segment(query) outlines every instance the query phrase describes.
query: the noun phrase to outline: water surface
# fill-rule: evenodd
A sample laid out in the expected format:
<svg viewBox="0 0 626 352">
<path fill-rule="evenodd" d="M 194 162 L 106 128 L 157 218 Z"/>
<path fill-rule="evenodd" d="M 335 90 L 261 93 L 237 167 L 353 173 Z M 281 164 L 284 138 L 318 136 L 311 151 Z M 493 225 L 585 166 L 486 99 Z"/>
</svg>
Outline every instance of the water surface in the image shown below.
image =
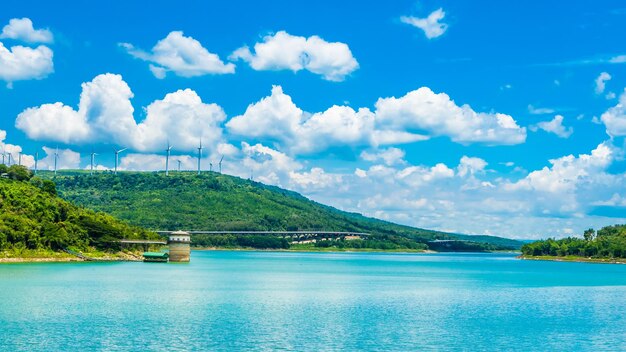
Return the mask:
<svg viewBox="0 0 626 352">
<path fill-rule="evenodd" d="M 36 350 L 217 350 L 221 351 L 256 350 L 313 351 L 334 350 L 406 351 L 411 350 L 538 350 L 626 351 L 626 265 L 521 261 L 508 254 L 431 254 L 315 253 L 193 251 L 190 264 L 130 263 L 46 263 L 0 265 L 0 349 L 9 351 Z"/>
</svg>

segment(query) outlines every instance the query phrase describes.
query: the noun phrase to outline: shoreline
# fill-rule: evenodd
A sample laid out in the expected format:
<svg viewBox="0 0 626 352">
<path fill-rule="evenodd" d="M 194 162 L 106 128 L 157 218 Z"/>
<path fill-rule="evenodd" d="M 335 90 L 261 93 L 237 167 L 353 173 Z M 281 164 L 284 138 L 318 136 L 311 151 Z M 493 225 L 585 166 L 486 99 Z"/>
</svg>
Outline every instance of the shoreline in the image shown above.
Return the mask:
<svg viewBox="0 0 626 352">
<path fill-rule="evenodd" d="M 7 253 L 0 253 L 0 264 L 25 263 L 57 263 L 80 262 L 143 262 L 141 254 L 135 253 L 134 254 L 119 252 L 113 254 L 95 253 L 82 253 L 86 256 L 95 255 L 96 257 L 92 260 L 88 260 L 62 252 L 47 252 L 51 255 L 35 255 L 22 257 L 14 256 L 7 256 Z M 209 247 L 199 247 L 197 248 L 192 248 L 192 251 L 245 251 L 276 252 L 311 253 L 383 253 L 406 254 L 420 254 L 457 253 L 469 253 L 467 252 L 439 252 L 431 250 L 411 250 L 403 249 L 393 250 L 371 249 L 349 249 L 327 248 L 277 249 L 237 248 Z M 518 256 L 519 259 L 538 260 L 552 260 L 541 258 L 527 258 L 522 256 Z M 476 252 L 479 253 L 502 253 L 500 250 L 493 252 Z M 504 251 L 507 253 L 516 253 L 513 251 Z"/>
<path fill-rule="evenodd" d="M 523 260 L 545 261 L 562 262 L 586 263 L 599 264 L 626 264 L 626 258 L 603 258 L 581 257 L 575 257 L 543 256 L 527 256 L 521 255 L 516 258 Z"/>
<path fill-rule="evenodd" d="M 63 252 L 30 253 L 31 255 L 22 257 L 18 256 L 10 256 L 5 252 L 0 252 L 0 264 L 34 263 L 48 263 L 91 262 L 139 262 L 143 261 L 140 254 L 136 254 L 123 252 L 111 253 L 113 254 L 99 252 L 95 253 L 82 253 L 82 254 L 92 259 L 86 259 Z"/>
</svg>

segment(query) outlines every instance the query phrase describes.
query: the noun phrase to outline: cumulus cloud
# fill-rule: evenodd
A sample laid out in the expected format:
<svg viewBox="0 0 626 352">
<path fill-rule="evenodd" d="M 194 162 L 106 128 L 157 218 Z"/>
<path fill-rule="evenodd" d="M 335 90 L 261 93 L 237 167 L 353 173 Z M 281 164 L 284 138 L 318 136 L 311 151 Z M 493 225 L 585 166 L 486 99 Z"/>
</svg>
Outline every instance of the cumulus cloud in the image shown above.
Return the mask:
<svg viewBox="0 0 626 352">
<path fill-rule="evenodd" d="M 612 78 L 610 74 L 606 72 L 603 72 L 596 78 L 595 83 L 595 90 L 596 94 L 602 94 L 605 90 L 606 86 L 606 82 L 608 82 Z"/>
<path fill-rule="evenodd" d="M 192 150 L 198 146 L 200 138 L 209 146 L 215 145 L 222 140 L 222 134 L 221 123 L 226 119 L 226 115 L 221 107 L 216 104 L 207 104 L 203 102 L 196 92 L 190 89 L 186 89 L 167 94 L 164 99 L 155 101 L 146 108 L 146 119 L 138 125 L 136 133 L 139 142 L 133 146 L 138 150 L 157 150 L 169 141 L 179 150 Z"/>
<path fill-rule="evenodd" d="M 342 176 L 340 175 L 326 173 L 322 168 L 314 167 L 308 172 L 303 172 L 299 173 L 293 171 L 289 172 L 290 183 L 298 189 L 305 189 L 309 194 L 319 189 L 323 190 L 324 189 L 341 184 L 342 180 Z"/>
<path fill-rule="evenodd" d="M 28 18 L 12 18 L 8 24 L 4 26 L 0 35 L 0 39 L 10 39 L 23 41 L 29 43 L 52 43 L 54 39 L 51 31 L 47 29 L 34 29 L 32 21 Z"/>
<path fill-rule="evenodd" d="M 355 110 L 347 106 L 333 106 L 323 112 L 311 113 L 305 112 L 295 105 L 290 96 L 286 95 L 280 86 L 274 86 L 271 95 L 249 106 L 243 114 L 232 118 L 226 125 L 231 133 L 247 137 L 266 138 L 280 142 L 283 147 L 293 153 L 311 153 L 337 146 L 375 146 L 388 144 L 413 142 L 426 139 L 427 137 L 402 131 L 379 129 L 375 127 L 375 116 L 368 108 L 362 108 Z"/>
<path fill-rule="evenodd" d="M 602 114 L 600 119 L 605 125 L 607 134 L 613 137 L 617 137 L 626 136 L 626 88 L 623 93 L 620 95 L 618 104 L 613 107 L 609 108 L 606 112 Z"/>
<path fill-rule="evenodd" d="M 215 104 L 204 104 L 196 92 L 189 89 L 181 90 L 168 94 L 161 100 L 156 100 L 145 109 L 146 118 L 138 124 L 133 117 L 134 109 L 130 100 L 133 96 L 131 89 L 120 75 L 107 73 L 97 76 L 90 82 L 83 83 L 78 110 L 59 102 L 26 109 L 16 118 L 16 127 L 25 132 L 31 139 L 80 144 L 98 142 L 108 142 L 132 148 L 138 151 L 157 151 L 164 147 L 169 140 L 178 150 L 195 150 L 201 138 L 207 148 L 215 148 L 222 140 L 222 130 L 220 126 L 226 117 L 221 107 Z"/>
<path fill-rule="evenodd" d="M 80 143 L 98 141 L 109 141 L 117 143 L 126 141 L 129 133 L 136 128 L 133 115 L 134 110 L 130 102 L 133 94 L 129 87 L 120 75 L 108 74 L 103 74 L 96 77 L 90 82 L 83 83 L 78 110 L 72 108 L 59 102 L 51 104 L 44 104 L 38 107 L 29 108 L 19 114 L 16 120 L 16 127 L 25 132 L 31 139 L 40 140 L 58 141 L 65 143 Z"/>
<path fill-rule="evenodd" d="M 150 63 L 149 67 L 154 76 L 160 79 L 164 78 L 168 72 L 172 72 L 181 77 L 193 77 L 211 74 L 227 74 L 235 72 L 235 65 L 231 63 L 224 63 L 217 54 L 212 53 L 205 49 L 200 42 L 191 37 L 184 36 L 183 31 L 172 31 L 163 39 L 157 42 L 150 52 L 144 51 L 135 47 L 129 43 L 120 43 L 119 45 L 127 51 L 132 56 Z"/>
<path fill-rule="evenodd" d="M 570 155 L 555 159 L 550 160 L 551 167 L 544 167 L 543 169 L 531 172 L 527 177 L 509 186 L 510 189 L 524 189 L 552 193 L 559 193 L 573 191 L 580 183 L 587 182 L 597 176 L 601 176 L 604 170 L 611 164 L 614 159 L 615 153 L 612 146 L 606 142 L 601 144 L 589 154 L 582 154 L 577 157 Z"/>
<path fill-rule="evenodd" d="M 55 153 L 58 154 L 57 161 L 56 159 L 57 166 L 57 170 L 64 169 L 78 169 L 80 165 L 81 158 L 80 153 L 74 151 L 70 149 L 61 149 L 43 146 L 42 150 L 43 149 L 46 155 L 45 157 L 39 160 L 38 165 L 38 169 L 43 169 L 54 170 L 55 160 Z"/>
<path fill-rule="evenodd" d="M 428 39 L 433 39 L 441 36 L 447 31 L 448 27 L 447 23 L 440 22 L 445 18 L 445 13 L 441 7 L 431 13 L 425 18 L 420 18 L 412 16 L 403 16 L 400 18 L 401 22 L 411 25 L 422 30 Z"/>
<path fill-rule="evenodd" d="M 390 166 L 397 164 L 406 164 L 406 161 L 403 159 L 406 154 L 405 151 L 394 147 L 372 151 L 365 151 L 361 152 L 360 156 L 363 160 L 371 162 L 377 162 L 382 161 L 385 165 Z"/>
<path fill-rule="evenodd" d="M 426 132 L 433 136 L 448 136 L 454 141 L 462 144 L 479 143 L 490 145 L 511 145 L 523 143 L 526 139 L 526 129 L 518 125 L 510 115 L 499 113 L 488 113 L 476 112 L 468 105 L 459 106 L 445 93 L 437 94 L 427 87 L 423 87 L 408 93 L 402 97 L 380 98 L 376 103 L 376 117 L 379 124 L 395 130 L 405 130 L 417 132 Z"/>
<path fill-rule="evenodd" d="M 294 72 L 305 70 L 321 75 L 325 79 L 331 81 L 343 81 L 347 75 L 358 69 L 359 65 L 347 44 L 339 42 L 328 42 L 318 36 L 305 37 L 292 35 L 284 31 L 265 36 L 262 42 L 256 42 L 253 53 L 248 46 L 243 46 L 232 53 L 229 59 L 234 60 L 241 59 L 248 63 L 254 70 L 290 70 Z"/>
<path fill-rule="evenodd" d="M 540 122 L 535 125 L 530 126 L 531 131 L 536 131 L 540 129 L 545 131 L 549 133 L 552 133 L 556 135 L 561 138 L 569 138 L 573 133 L 573 127 L 565 127 L 563 124 L 564 117 L 561 115 L 556 115 L 553 120 L 548 121 L 544 121 Z"/>
<path fill-rule="evenodd" d="M 9 49 L 0 41 L 0 79 L 8 83 L 10 88 L 13 82 L 22 80 L 41 79 L 45 78 L 54 71 L 53 66 L 53 51 L 49 48 L 43 45 L 33 48 L 21 46 L 14 46 Z"/>
<path fill-rule="evenodd" d="M 457 168 L 459 176 L 464 177 L 469 175 L 472 176 L 478 173 L 483 172 L 486 166 L 488 165 L 486 161 L 480 158 L 474 157 L 463 156 L 461 159 L 459 164 Z"/>
</svg>

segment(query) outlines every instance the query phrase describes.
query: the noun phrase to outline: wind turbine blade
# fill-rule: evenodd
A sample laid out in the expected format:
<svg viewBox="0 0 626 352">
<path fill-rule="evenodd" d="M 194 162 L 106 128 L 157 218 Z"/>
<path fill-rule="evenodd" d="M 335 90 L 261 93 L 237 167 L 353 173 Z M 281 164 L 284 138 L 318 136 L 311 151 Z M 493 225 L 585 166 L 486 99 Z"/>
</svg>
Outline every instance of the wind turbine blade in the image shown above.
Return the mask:
<svg viewBox="0 0 626 352">
<path fill-rule="evenodd" d="M 117 152 L 120 153 L 127 150 L 129 148 L 124 148 L 120 150 Z"/>
</svg>

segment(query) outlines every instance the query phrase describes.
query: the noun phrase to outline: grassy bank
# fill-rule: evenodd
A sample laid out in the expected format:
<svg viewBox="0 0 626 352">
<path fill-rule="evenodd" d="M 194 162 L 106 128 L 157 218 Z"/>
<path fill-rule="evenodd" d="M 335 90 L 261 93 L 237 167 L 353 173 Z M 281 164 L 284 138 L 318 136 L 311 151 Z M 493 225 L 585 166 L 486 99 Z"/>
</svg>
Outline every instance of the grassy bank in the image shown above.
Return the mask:
<svg viewBox="0 0 626 352">
<path fill-rule="evenodd" d="M 25 249 L 18 251 L 4 251 L 0 252 L 0 263 L 19 263 L 42 262 L 80 262 L 86 260 L 77 256 L 61 251 L 56 251 L 48 249 Z M 96 250 L 92 250 L 79 252 L 86 257 L 95 259 L 97 261 L 142 261 L 142 252 L 136 251 L 105 252 Z"/>
</svg>

